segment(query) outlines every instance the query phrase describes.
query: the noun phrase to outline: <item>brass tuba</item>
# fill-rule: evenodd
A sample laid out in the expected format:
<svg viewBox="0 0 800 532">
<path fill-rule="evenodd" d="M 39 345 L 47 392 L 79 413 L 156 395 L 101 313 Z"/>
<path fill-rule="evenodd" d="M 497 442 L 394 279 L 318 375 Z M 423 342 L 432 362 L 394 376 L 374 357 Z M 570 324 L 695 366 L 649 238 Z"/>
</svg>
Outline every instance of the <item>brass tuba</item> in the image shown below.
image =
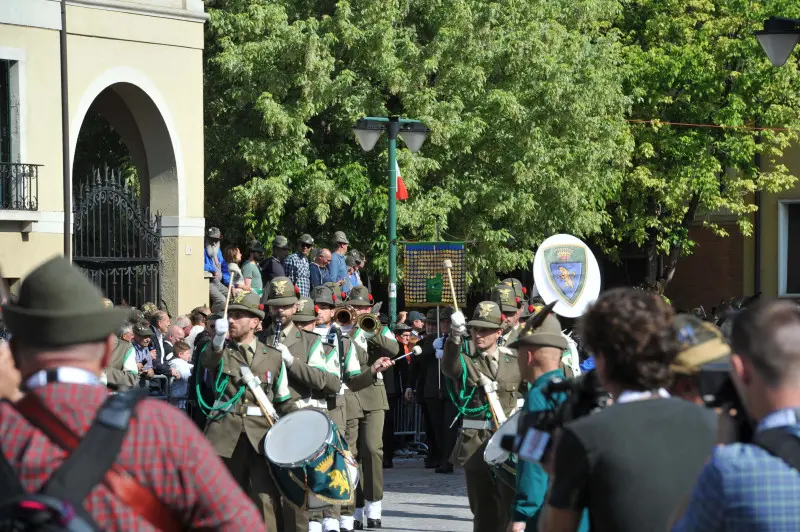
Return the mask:
<svg viewBox="0 0 800 532">
<path fill-rule="evenodd" d="M 380 330 L 381 326 L 380 320 L 378 316 L 372 313 L 366 313 L 359 316 L 356 321 L 356 325 L 363 331 L 367 333 L 376 333 Z"/>
<path fill-rule="evenodd" d="M 356 313 L 355 309 L 351 306 L 348 305 L 337 308 L 334 312 L 332 317 L 333 321 L 342 326 L 347 326 L 353 323 L 356 317 Z"/>
</svg>

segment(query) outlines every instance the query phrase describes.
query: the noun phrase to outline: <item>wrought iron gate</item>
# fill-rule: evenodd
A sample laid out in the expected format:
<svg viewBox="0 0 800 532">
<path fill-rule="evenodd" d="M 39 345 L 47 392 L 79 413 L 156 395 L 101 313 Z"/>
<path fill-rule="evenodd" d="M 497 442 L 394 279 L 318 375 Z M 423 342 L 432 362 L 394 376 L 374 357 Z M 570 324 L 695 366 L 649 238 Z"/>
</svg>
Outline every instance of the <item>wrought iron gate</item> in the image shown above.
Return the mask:
<svg viewBox="0 0 800 532">
<path fill-rule="evenodd" d="M 140 308 L 146 302 L 161 303 L 161 270 L 162 260 L 161 237 L 161 218 L 159 214 L 151 216 L 149 208 L 140 207 L 137 188 L 126 184 L 119 170 L 106 169 L 102 171 L 95 169 L 90 180 L 79 185 L 74 195 L 73 262 L 116 304 L 126 304 Z"/>
</svg>

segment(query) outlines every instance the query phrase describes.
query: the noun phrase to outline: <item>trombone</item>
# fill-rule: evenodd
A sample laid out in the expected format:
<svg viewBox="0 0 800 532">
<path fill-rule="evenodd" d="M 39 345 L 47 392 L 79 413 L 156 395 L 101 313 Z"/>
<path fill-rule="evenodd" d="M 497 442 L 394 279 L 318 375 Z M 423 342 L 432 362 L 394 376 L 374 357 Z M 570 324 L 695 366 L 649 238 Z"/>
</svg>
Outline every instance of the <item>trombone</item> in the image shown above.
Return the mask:
<svg viewBox="0 0 800 532">
<path fill-rule="evenodd" d="M 379 318 L 376 314 L 370 313 L 366 313 L 358 316 L 356 322 L 356 326 L 360 328 L 367 333 L 377 333 L 381 327 L 381 323 Z"/>
</svg>

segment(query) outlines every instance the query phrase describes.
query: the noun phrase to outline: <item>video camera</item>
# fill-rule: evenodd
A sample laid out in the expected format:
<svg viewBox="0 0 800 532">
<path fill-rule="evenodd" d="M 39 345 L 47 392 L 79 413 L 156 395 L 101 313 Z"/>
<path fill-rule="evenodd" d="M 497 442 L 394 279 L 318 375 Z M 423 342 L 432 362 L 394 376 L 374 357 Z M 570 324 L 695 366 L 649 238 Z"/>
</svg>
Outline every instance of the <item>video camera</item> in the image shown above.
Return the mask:
<svg viewBox="0 0 800 532">
<path fill-rule="evenodd" d="M 548 403 L 549 408 L 540 412 L 526 414 L 521 417 L 516 435 L 504 436 L 500 443 L 502 449 L 518 455 L 521 460 L 541 462 L 551 446 L 552 434 L 556 429 L 573 420 L 590 415 L 608 406 L 610 398 L 609 394 L 601 387 L 595 371 L 590 371 L 574 379 L 553 379 L 542 392 Z"/>
</svg>

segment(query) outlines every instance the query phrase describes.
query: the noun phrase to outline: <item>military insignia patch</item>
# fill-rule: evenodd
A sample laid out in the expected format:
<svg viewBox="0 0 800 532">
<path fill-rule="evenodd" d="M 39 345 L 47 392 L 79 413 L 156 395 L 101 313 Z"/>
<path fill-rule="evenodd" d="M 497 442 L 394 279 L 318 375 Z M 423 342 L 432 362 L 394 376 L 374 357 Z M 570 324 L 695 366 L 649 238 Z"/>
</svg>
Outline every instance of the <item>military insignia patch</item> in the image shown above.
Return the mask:
<svg viewBox="0 0 800 532">
<path fill-rule="evenodd" d="M 485 302 L 479 303 L 479 318 L 487 318 L 494 307 L 494 304 Z"/>
<path fill-rule="evenodd" d="M 273 284 L 274 290 L 276 295 L 284 295 L 285 289 L 286 289 L 287 281 L 283 280 L 279 281 L 274 281 Z"/>
<path fill-rule="evenodd" d="M 244 300 L 245 294 L 244 292 L 240 292 L 233 294 L 231 297 L 231 302 L 237 304 L 241 303 Z"/>
<path fill-rule="evenodd" d="M 510 303 L 511 301 L 511 295 L 512 289 L 508 288 L 506 289 L 498 289 L 498 291 L 499 297 L 502 303 Z"/>
<path fill-rule="evenodd" d="M 582 293 L 586 279 L 587 263 L 586 249 L 582 246 L 574 244 L 563 244 L 542 250 L 546 268 L 547 278 L 551 285 L 570 306 L 575 305 Z"/>
<path fill-rule="evenodd" d="M 302 300 L 302 299 L 297 302 L 297 312 L 303 312 L 306 302 L 306 300 Z"/>
</svg>

